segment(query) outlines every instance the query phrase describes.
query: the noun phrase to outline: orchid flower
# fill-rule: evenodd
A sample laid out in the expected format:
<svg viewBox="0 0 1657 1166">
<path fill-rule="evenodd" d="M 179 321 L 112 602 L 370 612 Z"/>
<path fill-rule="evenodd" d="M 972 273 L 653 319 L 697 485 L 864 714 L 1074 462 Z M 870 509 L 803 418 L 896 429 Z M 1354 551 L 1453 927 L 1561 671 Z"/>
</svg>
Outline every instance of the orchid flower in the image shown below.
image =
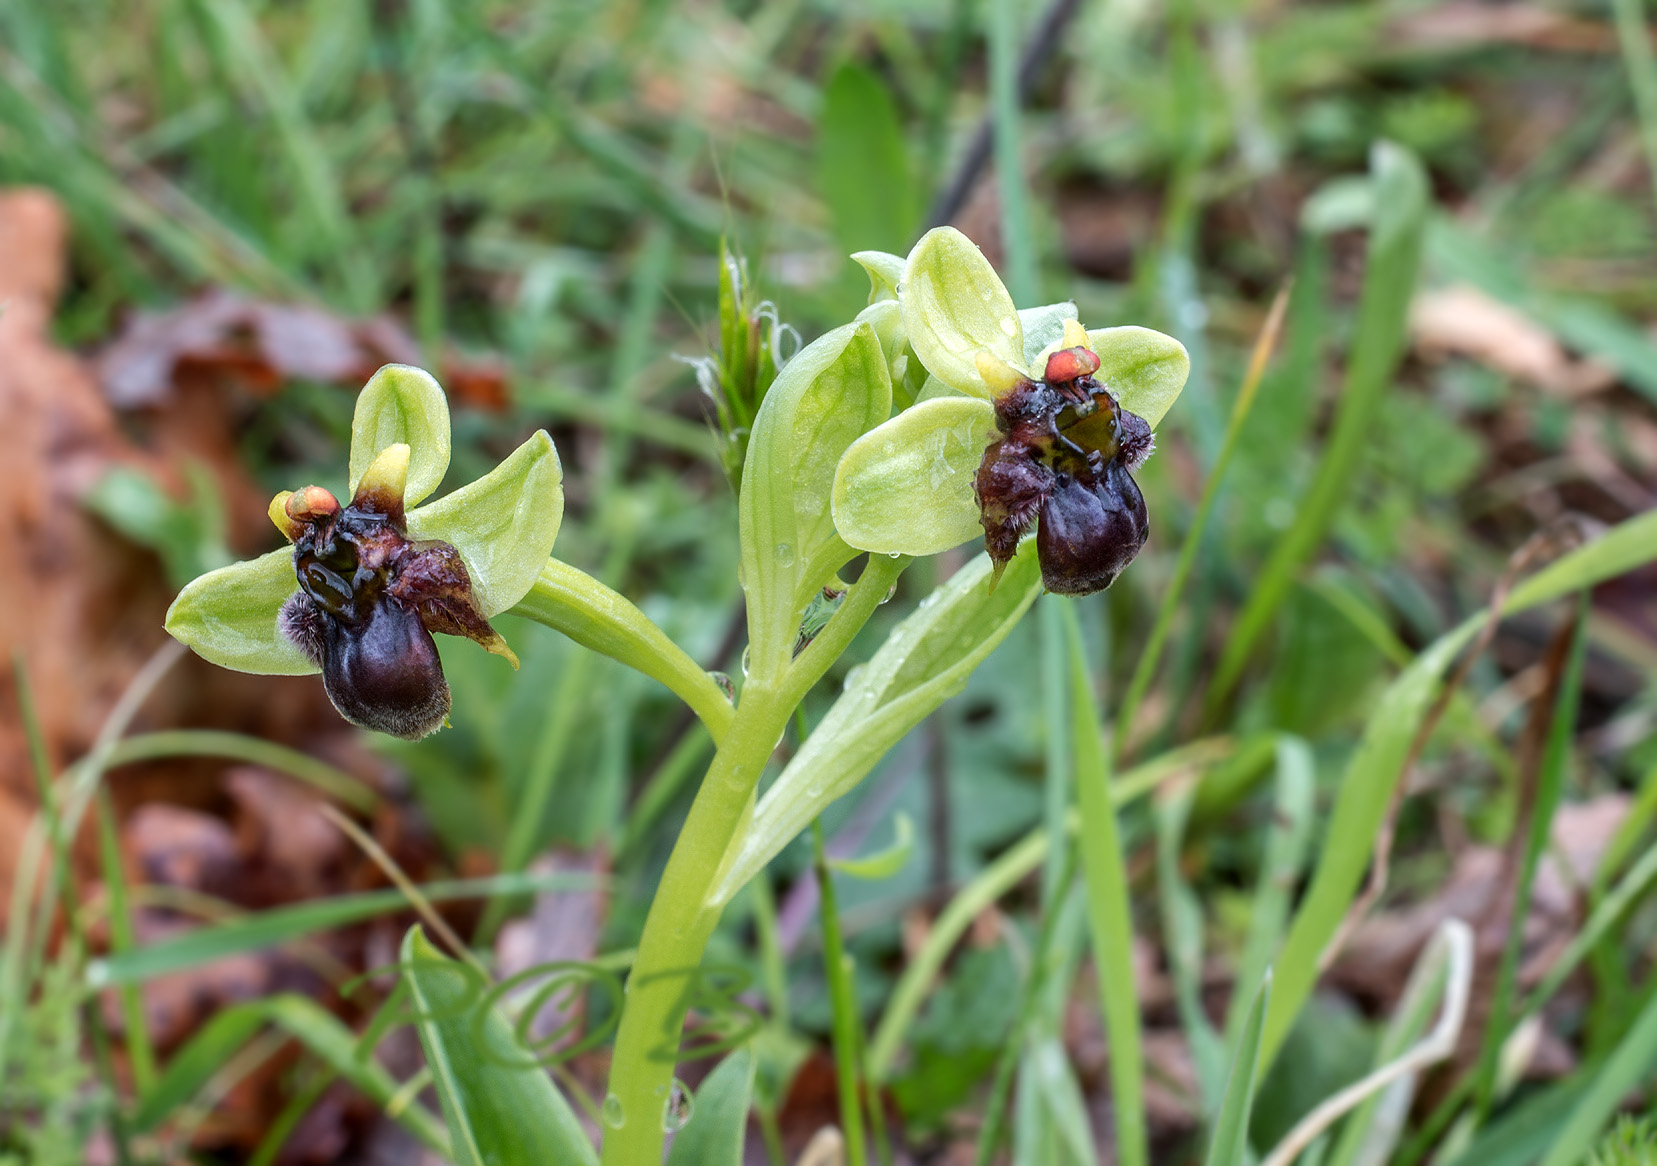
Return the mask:
<svg viewBox="0 0 1657 1166">
<path fill-rule="evenodd" d="M 907 257 L 860 255 L 882 303 L 895 291 L 904 343 L 930 374 L 916 404 L 858 438 L 840 459 L 831 499 L 836 529 L 851 547 L 872 552 L 915 555 L 938 553 L 981 535 L 998 570 L 1010 560 L 1021 538 L 1035 528 L 1044 586 L 1057 593 L 1086 594 L 1107 587 L 1139 551 L 1149 531 L 1144 501 L 1131 475 L 1154 448 L 1152 431 L 1178 396 L 1189 372 L 1189 357 L 1172 337 L 1137 326 L 1085 331 L 1070 304 L 1019 312 L 993 268 L 970 239 L 946 226 L 924 236 Z"/>
<path fill-rule="evenodd" d="M 354 724 L 413 739 L 444 725 L 451 701 L 431 633 L 466 636 L 517 666 L 517 658 L 488 620 L 524 599 L 547 564 L 563 512 L 562 470 L 548 433 L 538 430 L 492 472 L 430 504 L 416 506 L 434 491 L 447 472 L 450 450 L 449 412 L 444 392 L 429 374 L 410 366 L 386 365 L 372 377 L 357 399 L 352 428 L 347 505 L 316 484 L 276 495 L 269 516 L 292 545 L 209 573 L 185 586 L 165 617 L 168 632 L 212 663 L 243 672 L 296 675 L 322 672 L 326 691 L 341 715 Z"/>
</svg>

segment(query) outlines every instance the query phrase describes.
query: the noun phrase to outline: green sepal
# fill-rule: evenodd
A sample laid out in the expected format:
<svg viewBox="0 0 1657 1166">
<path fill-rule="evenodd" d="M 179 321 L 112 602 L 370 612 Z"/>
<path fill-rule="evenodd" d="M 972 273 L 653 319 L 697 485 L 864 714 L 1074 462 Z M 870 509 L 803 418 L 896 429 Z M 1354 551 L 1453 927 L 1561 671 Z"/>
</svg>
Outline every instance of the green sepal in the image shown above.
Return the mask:
<svg viewBox="0 0 1657 1166">
<path fill-rule="evenodd" d="M 1023 331 L 1024 361 L 1026 366 L 1039 374 L 1045 367 L 1045 352 L 1050 348 L 1056 350 L 1063 337 L 1065 321 L 1078 319 L 1078 309 L 1073 301 L 1062 301 L 1057 303 L 1019 310 L 1017 314 Z"/>
<path fill-rule="evenodd" d="M 872 552 L 920 556 L 941 552 L 983 535 L 979 510 L 973 491 L 973 478 L 996 431 L 993 406 L 977 397 L 951 396 L 924 401 L 862 436 L 847 449 L 837 468 L 832 495 L 833 520 L 847 545 Z"/>
<path fill-rule="evenodd" d="M 866 322 L 845 325 L 820 337 L 788 362 L 770 389 L 755 421 L 744 468 L 739 502 L 743 585 L 747 592 L 752 669 L 763 675 L 778 676 L 788 663 L 805 605 L 854 553 L 839 537 L 828 504 L 841 456 L 858 437 L 889 417 L 892 391 L 886 359 L 873 327 Z"/>
<path fill-rule="evenodd" d="M 445 541 L 455 547 L 467 565 L 478 606 L 487 619 L 513 606 L 527 594 L 549 558 L 561 524 L 564 505 L 561 464 L 550 436 L 542 429 L 530 437 L 489 474 L 408 515 L 410 537 Z"/>
<path fill-rule="evenodd" d="M 877 250 L 867 250 L 854 253 L 849 257 L 864 268 L 870 278 L 871 286 L 868 304 L 897 299 L 905 268 L 905 258 Z"/>
<path fill-rule="evenodd" d="M 924 235 L 907 258 L 900 301 L 911 348 L 932 375 L 962 393 L 986 398 L 991 394 L 977 372 L 976 354 L 986 350 L 1008 365 L 1022 365 L 1025 358 L 1022 326 L 1011 296 L 979 248 L 954 227 L 938 227 Z"/>
<path fill-rule="evenodd" d="M 1141 417 L 1154 428 L 1171 407 L 1185 385 L 1190 369 L 1189 357 L 1182 343 L 1167 335 L 1144 327 L 1123 326 L 1089 331 L 1089 339 L 1102 364 L 1093 379 L 1113 392 L 1122 407 Z"/>
<path fill-rule="evenodd" d="M 903 324 L 901 308 L 897 300 L 874 301 L 854 318 L 855 323 L 868 323 L 874 330 L 886 359 L 895 402 L 898 408 L 906 408 L 914 403 L 904 384 L 907 372 L 914 359 L 910 352 Z"/>
<path fill-rule="evenodd" d="M 760 800 L 709 899 L 710 907 L 726 903 L 833 801 L 850 791 L 903 736 L 949 697 L 961 691 L 970 675 L 1018 623 L 1040 590 L 1040 570 L 1032 539 L 1010 560 L 998 583 L 987 555 L 976 556 L 898 625 L 868 663 L 852 673 L 838 700 Z"/>
<path fill-rule="evenodd" d="M 404 502 L 410 508 L 433 493 L 445 478 L 450 458 L 450 419 L 446 396 L 436 380 L 426 371 L 409 365 L 387 364 L 376 372 L 358 396 L 353 416 L 349 468 L 349 494 L 354 494 L 364 473 L 383 449 L 399 442 L 410 445 L 411 456 Z"/>
<path fill-rule="evenodd" d="M 252 560 L 238 562 L 202 575 L 184 587 L 170 606 L 165 619 L 165 630 L 206 660 L 234 671 L 281 675 L 308 675 L 319 671 L 277 628 L 277 615 L 284 602 L 298 589 L 292 548 L 284 547 Z"/>
</svg>

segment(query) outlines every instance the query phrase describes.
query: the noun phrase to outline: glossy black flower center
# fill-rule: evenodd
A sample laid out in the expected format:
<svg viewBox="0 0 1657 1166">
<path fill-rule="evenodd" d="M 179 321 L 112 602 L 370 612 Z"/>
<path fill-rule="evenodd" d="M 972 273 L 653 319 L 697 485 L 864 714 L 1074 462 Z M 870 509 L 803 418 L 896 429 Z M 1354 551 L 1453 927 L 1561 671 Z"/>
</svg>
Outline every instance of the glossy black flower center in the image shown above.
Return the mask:
<svg viewBox="0 0 1657 1166">
<path fill-rule="evenodd" d="M 1047 362 L 1044 381 L 1021 381 L 995 401 L 998 436 L 986 449 L 974 483 L 989 554 L 999 567 L 1012 557 L 1022 536 L 1037 523 L 1037 550 L 1046 589 L 1061 594 L 1083 595 L 1107 588 L 1139 552 L 1148 537 L 1149 525 L 1144 499 L 1130 474 L 1149 456 L 1154 444 L 1148 423 L 1120 407 L 1115 398 L 1092 378 L 1100 362 L 1090 350 L 1080 347 L 1056 352 Z"/>
</svg>

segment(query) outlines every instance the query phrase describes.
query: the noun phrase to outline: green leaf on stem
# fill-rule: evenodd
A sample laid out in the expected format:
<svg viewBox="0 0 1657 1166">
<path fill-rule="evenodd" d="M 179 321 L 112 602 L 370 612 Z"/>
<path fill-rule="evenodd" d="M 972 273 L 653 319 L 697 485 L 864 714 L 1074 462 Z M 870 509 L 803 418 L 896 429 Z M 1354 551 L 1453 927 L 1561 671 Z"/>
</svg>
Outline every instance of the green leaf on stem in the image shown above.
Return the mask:
<svg viewBox="0 0 1657 1166">
<path fill-rule="evenodd" d="M 920 555 L 935 554 L 982 536 L 979 508 L 972 483 L 986 448 L 995 436 L 994 410 L 988 402 L 975 397 L 951 396 L 924 401 L 863 435 L 846 450 L 835 473 L 832 498 L 833 518 L 841 537 L 851 546 L 876 553 Z"/>
<path fill-rule="evenodd" d="M 1027 543 L 1008 565 L 997 586 L 988 557 L 982 554 L 964 566 L 895 629 L 870 661 L 852 672 L 839 699 L 761 800 L 711 895 L 710 905 L 723 905 L 832 802 L 852 789 L 895 743 L 950 696 L 960 692 L 972 672 L 1019 622 L 1039 591 L 1040 573 L 1032 541 Z"/>
<path fill-rule="evenodd" d="M 541 1166 L 546 1163 L 597 1166 L 598 1158 L 573 1111 L 541 1065 L 529 1063 L 527 1050 L 515 1039 L 511 1025 L 497 1009 L 480 1015 L 482 993 L 488 989 L 478 971 L 444 957 L 415 925 L 406 935 L 402 948 L 403 974 L 422 1018 L 416 1025 L 450 1133 L 453 1160 L 460 1166 Z"/>
<path fill-rule="evenodd" d="M 828 503 L 841 454 L 863 433 L 886 419 L 891 410 L 891 385 L 886 359 L 872 325 L 856 322 L 825 334 L 789 361 L 768 392 L 753 427 L 739 498 L 743 581 L 748 597 L 752 674 L 776 678 L 788 666 L 804 607 L 853 555 L 836 531 Z"/>
<path fill-rule="evenodd" d="M 377 371 L 359 394 L 354 411 L 349 466 L 349 492 L 354 494 L 362 477 L 379 453 L 393 443 L 409 444 L 411 456 L 404 501 L 410 508 L 428 496 L 441 484 L 450 460 L 450 416 L 444 392 L 430 373 L 409 365 L 387 364 Z"/>
</svg>

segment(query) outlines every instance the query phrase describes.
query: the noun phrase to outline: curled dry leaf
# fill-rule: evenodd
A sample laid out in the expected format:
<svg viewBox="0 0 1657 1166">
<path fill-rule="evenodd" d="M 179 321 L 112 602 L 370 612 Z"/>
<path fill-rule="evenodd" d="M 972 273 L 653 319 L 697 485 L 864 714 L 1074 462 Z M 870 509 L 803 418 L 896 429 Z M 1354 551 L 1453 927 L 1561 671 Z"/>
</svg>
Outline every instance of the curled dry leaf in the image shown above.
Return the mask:
<svg viewBox="0 0 1657 1166">
<path fill-rule="evenodd" d="M 1579 396 L 1605 389 L 1617 381 L 1611 369 L 1597 362 L 1573 360 L 1550 332 L 1521 312 L 1466 284 L 1418 293 L 1411 306 L 1410 328 L 1415 347 L 1429 360 L 1461 355 L 1507 376 L 1565 396 Z"/>
</svg>

